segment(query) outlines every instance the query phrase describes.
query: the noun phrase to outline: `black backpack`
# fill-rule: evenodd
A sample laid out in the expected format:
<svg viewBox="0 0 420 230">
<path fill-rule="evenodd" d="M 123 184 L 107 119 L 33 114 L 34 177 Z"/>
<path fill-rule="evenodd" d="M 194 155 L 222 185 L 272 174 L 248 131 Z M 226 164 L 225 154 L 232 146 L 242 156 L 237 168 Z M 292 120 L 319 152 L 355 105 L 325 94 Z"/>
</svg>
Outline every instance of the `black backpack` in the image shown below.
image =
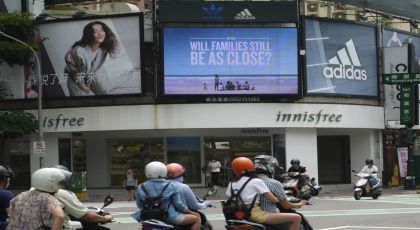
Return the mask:
<svg viewBox="0 0 420 230">
<path fill-rule="evenodd" d="M 154 219 L 162 221 L 166 221 L 168 210 L 163 204 L 162 194 L 166 189 L 169 186 L 170 182 L 168 182 L 164 187 L 159 196 L 153 197 L 149 195 L 149 194 L 142 183 L 141 188 L 143 190 L 146 195 L 141 213 L 141 218 L 143 221 L 146 220 Z"/>
<path fill-rule="evenodd" d="M 253 208 L 258 194 L 256 194 L 250 206 L 246 205 L 243 201 L 240 196 L 240 194 L 245 187 L 253 178 L 249 178 L 238 191 L 237 189 L 233 190 L 232 184 L 231 187 L 231 195 L 228 200 L 222 201 L 221 200 L 223 212 L 226 220 L 240 220 L 247 219 L 250 217 L 252 208 Z"/>
</svg>

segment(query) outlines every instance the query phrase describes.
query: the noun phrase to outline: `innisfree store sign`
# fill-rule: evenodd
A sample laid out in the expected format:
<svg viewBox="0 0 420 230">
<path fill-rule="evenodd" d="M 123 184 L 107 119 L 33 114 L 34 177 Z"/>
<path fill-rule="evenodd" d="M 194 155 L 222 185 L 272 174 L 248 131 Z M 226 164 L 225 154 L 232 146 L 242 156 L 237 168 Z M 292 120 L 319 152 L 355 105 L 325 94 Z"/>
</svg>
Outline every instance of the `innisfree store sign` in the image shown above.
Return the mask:
<svg viewBox="0 0 420 230">
<path fill-rule="evenodd" d="M 323 110 L 322 109 L 317 112 L 314 112 L 316 113 L 306 111 L 301 113 L 286 113 L 282 111 L 279 111 L 276 115 L 276 122 L 290 122 L 311 123 L 315 124 L 324 123 L 338 123 L 342 121 L 343 115 L 338 113 L 327 113 Z"/>
</svg>

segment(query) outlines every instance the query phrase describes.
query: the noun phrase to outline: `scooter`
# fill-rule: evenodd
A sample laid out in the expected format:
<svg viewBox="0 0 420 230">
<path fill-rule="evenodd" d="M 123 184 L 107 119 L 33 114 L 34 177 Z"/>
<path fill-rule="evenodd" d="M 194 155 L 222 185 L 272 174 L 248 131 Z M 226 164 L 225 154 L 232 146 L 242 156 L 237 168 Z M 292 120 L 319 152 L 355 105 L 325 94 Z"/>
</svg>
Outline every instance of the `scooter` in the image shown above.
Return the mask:
<svg viewBox="0 0 420 230">
<path fill-rule="evenodd" d="M 225 226 L 226 230 L 285 230 L 289 229 L 289 223 L 285 223 L 273 225 L 261 224 L 253 222 L 246 220 L 226 220 L 226 224 Z M 279 203 L 278 206 L 277 204 L 278 208 L 279 208 L 280 212 L 289 213 L 295 213 L 300 215 L 302 219 L 301 224 L 299 228 L 301 230 L 313 230 L 312 226 L 311 226 L 306 218 L 300 213 L 295 210 L 291 209 L 287 209 L 283 208 Z M 287 196 L 288 201 L 293 203 L 297 203 L 301 200 L 297 198 L 292 196 Z"/>
<path fill-rule="evenodd" d="M 150 220 L 146 220 L 141 222 L 142 228 L 140 229 L 145 230 L 188 230 L 190 229 L 190 225 L 172 225 L 159 220 L 152 219 Z M 201 218 L 201 230 L 213 230 L 212 226 L 207 219 L 204 213 L 203 213 L 198 210 L 192 210 L 195 212 L 199 213 Z M 205 195 L 203 199 L 198 198 L 197 196 L 196 198 L 198 202 L 204 202 L 208 195 L 209 194 Z M 216 207 L 212 205 L 211 205 L 207 207 Z"/>
<path fill-rule="evenodd" d="M 283 187 L 286 195 L 296 197 L 300 199 L 309 200 L 311 197 L 311 189 L 307 179 L 305 177 L 305 183 L 300 189 L 299 180 L 302 177 L 299 172 L 289 172 L 285 174 L 284 173 Z"/>
<path fill-rule="evenodd" d="M 368 180 L 371 176 L 376 177 L 376 174 L 372 174 L 360 173 L 354 170 L 352 170 L 354 176 L 356 176 L 360 178 L 355 182 L 354 189 L 354 197 L 356 200 L 360 200 L 362 196 L 363 197 L 373 197 L 371 198 L 376 199 L 382 194 L 381 181 L 378 177 L 378 183 L 372 187 L 369 182 Z"/>
<path fill-rule="evenodd" d="M 71 220 L 80 222 L 82 226 L 82 228 L 78 228 L 75 230 L 101 230 L 101 229 L 105 230 L 110 229 L 101 225 L 101 223 L 97 222 L 88 222 L 82 219 L 78 219 L 71 217 Z M 104 209 L 104 208 L 108 206 L 112 203 L 113 203 L 113 197 L 112 195 L 108 195 L 104 200 L 104 203 L 102 207 L 101 208 L 95 207 L 88 207 L 88 210 L 94 212 L 99 215 L 106 216 L 104 215 L 109 215 L 111 214 Z"/>
<path fill-rule="evenodd" d="M 315 181 L 315 178 L 311 178 L 309 182 L 310 190 L 311 197 L 312 196 L 317 196 L 321 190 L 322 188 L 322 187 L 318 185 Z"/>
</svg>

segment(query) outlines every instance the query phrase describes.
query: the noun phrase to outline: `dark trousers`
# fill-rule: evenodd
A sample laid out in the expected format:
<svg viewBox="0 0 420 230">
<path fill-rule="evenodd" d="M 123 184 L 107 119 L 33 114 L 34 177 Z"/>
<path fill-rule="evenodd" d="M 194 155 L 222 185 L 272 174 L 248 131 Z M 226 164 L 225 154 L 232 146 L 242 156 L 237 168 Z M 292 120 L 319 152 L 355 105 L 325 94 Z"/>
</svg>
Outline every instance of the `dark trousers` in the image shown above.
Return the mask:
<svg viewBox="0 0 420 230">
<path fill-rule="evenodd" d="M 211 180 L 212 186 L 219 186 L 219 176 L 220 172 L 211 172 Z"/>
</svg>

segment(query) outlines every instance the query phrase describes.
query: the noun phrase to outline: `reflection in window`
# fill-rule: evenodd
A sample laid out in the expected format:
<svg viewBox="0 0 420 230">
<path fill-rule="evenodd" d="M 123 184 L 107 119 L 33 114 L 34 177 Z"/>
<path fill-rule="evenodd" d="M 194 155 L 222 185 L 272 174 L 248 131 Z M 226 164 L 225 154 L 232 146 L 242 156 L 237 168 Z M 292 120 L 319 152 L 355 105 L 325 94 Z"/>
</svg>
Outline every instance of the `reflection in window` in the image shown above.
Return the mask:
<svg viewBox="0 0 420 230">
<path fill-rule="evenodd" d="M 171 137 L 167 139 L 167 147 L 168 163 L 178 163 L 182 165 L 186 168 L 186 173 L 184 181 L 186 183 L 200 183 L 201 179 L 201 167 L 200 154 L 201 150 L 200 137 Z"/>
</svg>

